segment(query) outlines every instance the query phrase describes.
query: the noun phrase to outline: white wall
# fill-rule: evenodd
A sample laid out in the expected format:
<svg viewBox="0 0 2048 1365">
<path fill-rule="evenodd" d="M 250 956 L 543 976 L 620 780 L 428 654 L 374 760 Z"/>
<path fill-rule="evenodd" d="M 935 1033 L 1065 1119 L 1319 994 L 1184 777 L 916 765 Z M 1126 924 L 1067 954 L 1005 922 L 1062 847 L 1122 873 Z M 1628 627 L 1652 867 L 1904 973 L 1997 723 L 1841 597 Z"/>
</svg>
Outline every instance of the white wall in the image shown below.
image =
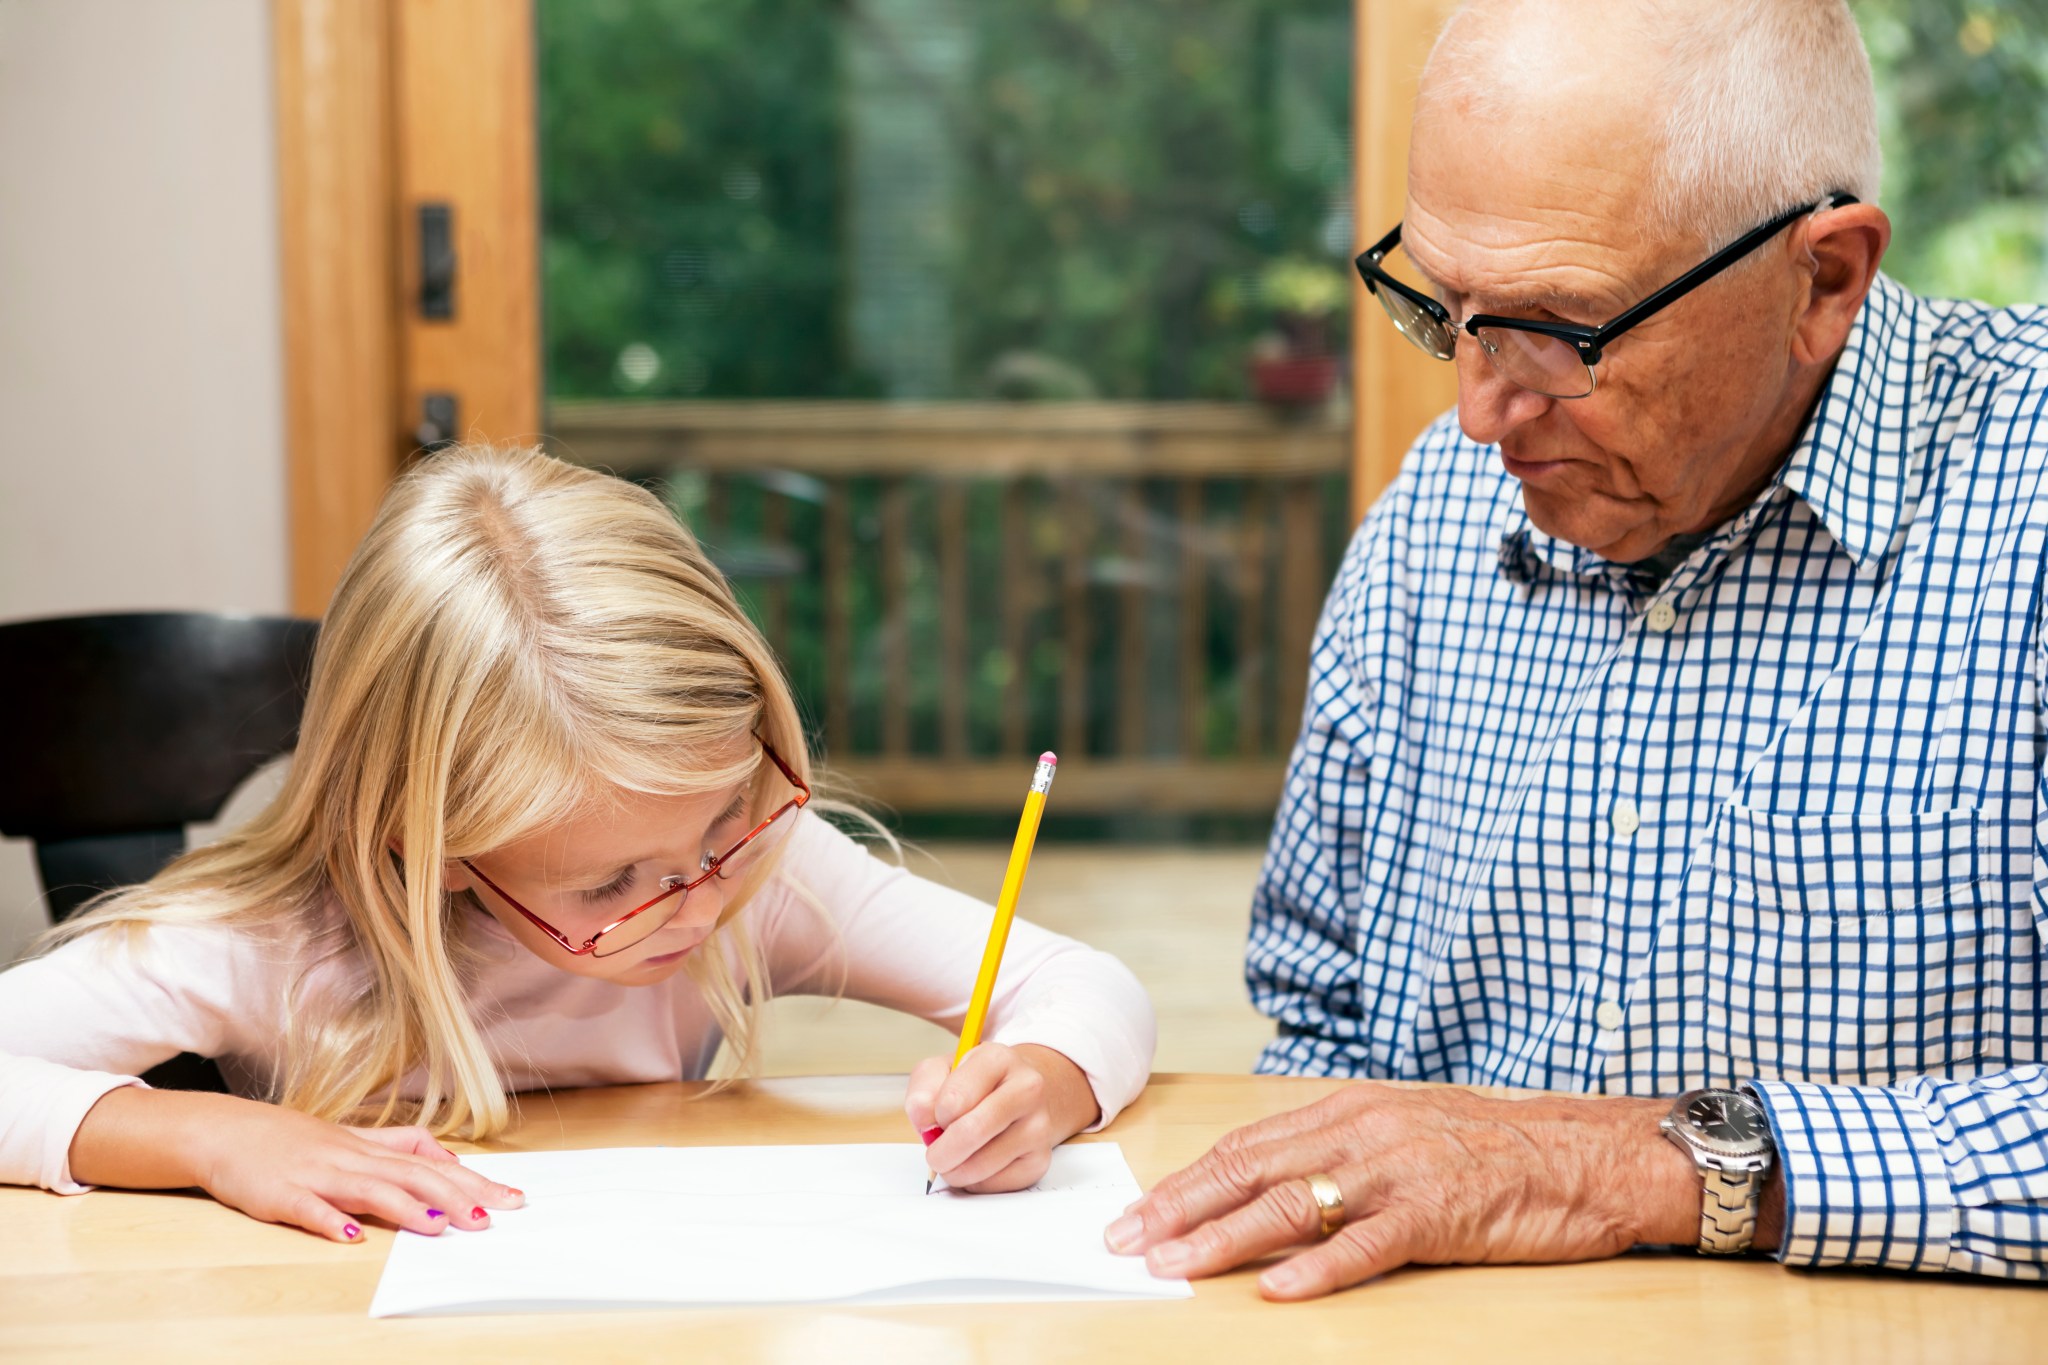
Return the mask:
<svg viewBox="0 0 2048 1365">
<path fill-rule="evenodd" d="M 0 0 L 0 620 L 71 612 L 157 608 L 282 612 L 287 608 L 281 358 L 271 67 L 266 0 Z M 26 844 L 0 841 L 0 965 L 44 922 Z"/>
</svg>

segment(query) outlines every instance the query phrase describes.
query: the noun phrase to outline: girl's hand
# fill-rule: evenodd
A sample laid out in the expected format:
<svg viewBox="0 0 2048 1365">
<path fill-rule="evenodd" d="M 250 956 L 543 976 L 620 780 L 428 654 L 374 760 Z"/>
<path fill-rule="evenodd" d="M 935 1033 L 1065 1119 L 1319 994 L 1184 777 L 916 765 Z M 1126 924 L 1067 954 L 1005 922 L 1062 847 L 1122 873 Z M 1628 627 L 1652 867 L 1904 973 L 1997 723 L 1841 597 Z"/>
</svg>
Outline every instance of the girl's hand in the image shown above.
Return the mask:
<svg viewBox="0 0 2048 1365">
<path fill-rule="evenodd" d="M 197 1184 L 222 1203 L 264 1221 L 293 1225 L 339 1242 L 362 1242 L 359 1219 L 368 1214 L 394 1226 L 434 1236 L 450 1226 L 473 1231 L 489 1226 L 489 1210 L 520 1207 L 524 1194 L 465 1168 L 423 1128 L 347 1128 L 273 1105 L 234 1097 L 130 1088 L 111 1092 L 93 1107 L 73 1143 L 71 1162 L 75 1178 L 90 1183 L 147 1189 Z"/>
<path fill-rule="evenodd" d="M 953 1189 L 976 1193 L 1007 1192 L 1031 1187 L 1047 1172 L 1053 1147 L 1094 1122 L 1100 1111 L 1084 1073 L 1062 1054 L 1043 1046 L 985 1043 L 975 1047 L 949 1075 L 950 1057 L 925 1058 L 911 1073 L 905 1107 L 913 1129 L 921 1133 L 936 1125 L 946 1131 L 926 1149 L 932 1168 Z"/>
<path fill-rule="evenodd" d="M 338 1241 L 358 1241 L 362 1237 L 354 1216 L 368 1215 L 416 1232 L 435 1236 L 449 1226 L 472 1231 L 489 1226 L 489 1208 L 514 1208 L 523 1204 L 522 1192 L 493 1182 L 463 1166 L 422 1127 L 380 1129 L 343 1127 L 265 1104 L 217 1142 L 203 1187 L 221 1202 L 263 1220 L 297 1226 Z"/>
</svg>

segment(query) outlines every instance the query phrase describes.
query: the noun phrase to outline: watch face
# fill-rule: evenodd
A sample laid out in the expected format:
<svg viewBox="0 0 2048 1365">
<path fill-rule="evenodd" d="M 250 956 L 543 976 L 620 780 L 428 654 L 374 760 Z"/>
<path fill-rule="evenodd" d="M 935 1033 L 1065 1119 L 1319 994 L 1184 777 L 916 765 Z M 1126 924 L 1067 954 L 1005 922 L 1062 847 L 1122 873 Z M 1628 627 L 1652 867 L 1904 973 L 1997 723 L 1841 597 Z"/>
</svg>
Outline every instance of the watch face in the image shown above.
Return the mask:
<svg viewBox="0 0 2048 1365">
<path fill-rule="evenodd" d="M 1738 1147 L 1746 1146 L 1768 1136 L 1768 1126 L 1759 1108 L 1742 1096 L 1710 1091 L 1697 1096 L 1688 1103 L 1685 1112 L 1686 1121 L 1708 1139 Z"/>
</svg>

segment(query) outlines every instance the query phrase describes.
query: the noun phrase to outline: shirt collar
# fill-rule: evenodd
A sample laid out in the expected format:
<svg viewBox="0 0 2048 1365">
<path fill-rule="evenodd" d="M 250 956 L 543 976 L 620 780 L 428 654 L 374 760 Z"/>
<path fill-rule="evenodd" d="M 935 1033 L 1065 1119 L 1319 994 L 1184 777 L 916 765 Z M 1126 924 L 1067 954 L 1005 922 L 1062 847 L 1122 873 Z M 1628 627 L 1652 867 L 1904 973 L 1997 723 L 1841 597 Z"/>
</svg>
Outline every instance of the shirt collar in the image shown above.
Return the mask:
<svg viewBox="0 0 2048 1365">
<path fill-rule="evenodd" d="M 1866 299 L 1843 350 L 1788 461 L 1750 509 L 1708 540 L 1710 548 L 1753 526 L 1761 508 L 1788 494 L 1804 501 L 1861 572 L 1878 577 L 1904 537 L 1913 493 L 1924 471 L 1926 451 L 1920 419 L 1931 378 L 1925 366 L 1931 322 L 1917 297 L 1880 273 Z M 1512 581 L 1529 582 L 1546 567 L 1569 576 L 1606 579 L 1618 589 L 1638 588 L 1632 569 L 1540 531 L 1529 519 L 1518 483 L 1501 520 L 1500 568 Z"/>
<path fill-rule="evenodd" d="M 1880 273 L 1872 287 L 1844 349 L 1780 481 L 1808 505 L 1862 573 L 1878 574 L 1903 541 L 1925 468 L 1928 445 L 1923 417 L 1932 377 L 1929 365 L 1932 320 L 1918 298 Z"/>
</svg>

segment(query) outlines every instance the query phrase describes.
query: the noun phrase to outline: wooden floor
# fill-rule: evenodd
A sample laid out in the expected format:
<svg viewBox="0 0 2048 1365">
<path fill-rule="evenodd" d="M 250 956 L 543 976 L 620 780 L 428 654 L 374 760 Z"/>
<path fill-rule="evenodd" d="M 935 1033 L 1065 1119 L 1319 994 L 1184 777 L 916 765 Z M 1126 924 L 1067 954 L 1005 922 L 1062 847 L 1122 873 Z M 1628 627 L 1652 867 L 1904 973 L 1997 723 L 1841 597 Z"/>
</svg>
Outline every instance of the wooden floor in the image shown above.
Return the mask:
<svg viewBox="0 0 2048 1365">
<path fill-rule="evenodd" d="M 1020 915 L 1117 955 L 1145 983 L 1158 1013 L 1160 1038 L 1155 1071 L 1247 1073 L 1273 1026 L 1248 1004 L 1240 970 L 1251 895 L 1262 855 L 1257 847 L 1118 846 L 1041 844 L 1034 854 Z M 772 1002 L 765 1023 L 763 1075 L 902 1073 L 924 1056 L 951 1051 L 953 1038 L 934 1025 L 857 1002 L 794 998 Z M 991 902 L 1000 886 L 1008 846 L 934 843 L 909 852 L 911 869 Z"/>
</svg>

